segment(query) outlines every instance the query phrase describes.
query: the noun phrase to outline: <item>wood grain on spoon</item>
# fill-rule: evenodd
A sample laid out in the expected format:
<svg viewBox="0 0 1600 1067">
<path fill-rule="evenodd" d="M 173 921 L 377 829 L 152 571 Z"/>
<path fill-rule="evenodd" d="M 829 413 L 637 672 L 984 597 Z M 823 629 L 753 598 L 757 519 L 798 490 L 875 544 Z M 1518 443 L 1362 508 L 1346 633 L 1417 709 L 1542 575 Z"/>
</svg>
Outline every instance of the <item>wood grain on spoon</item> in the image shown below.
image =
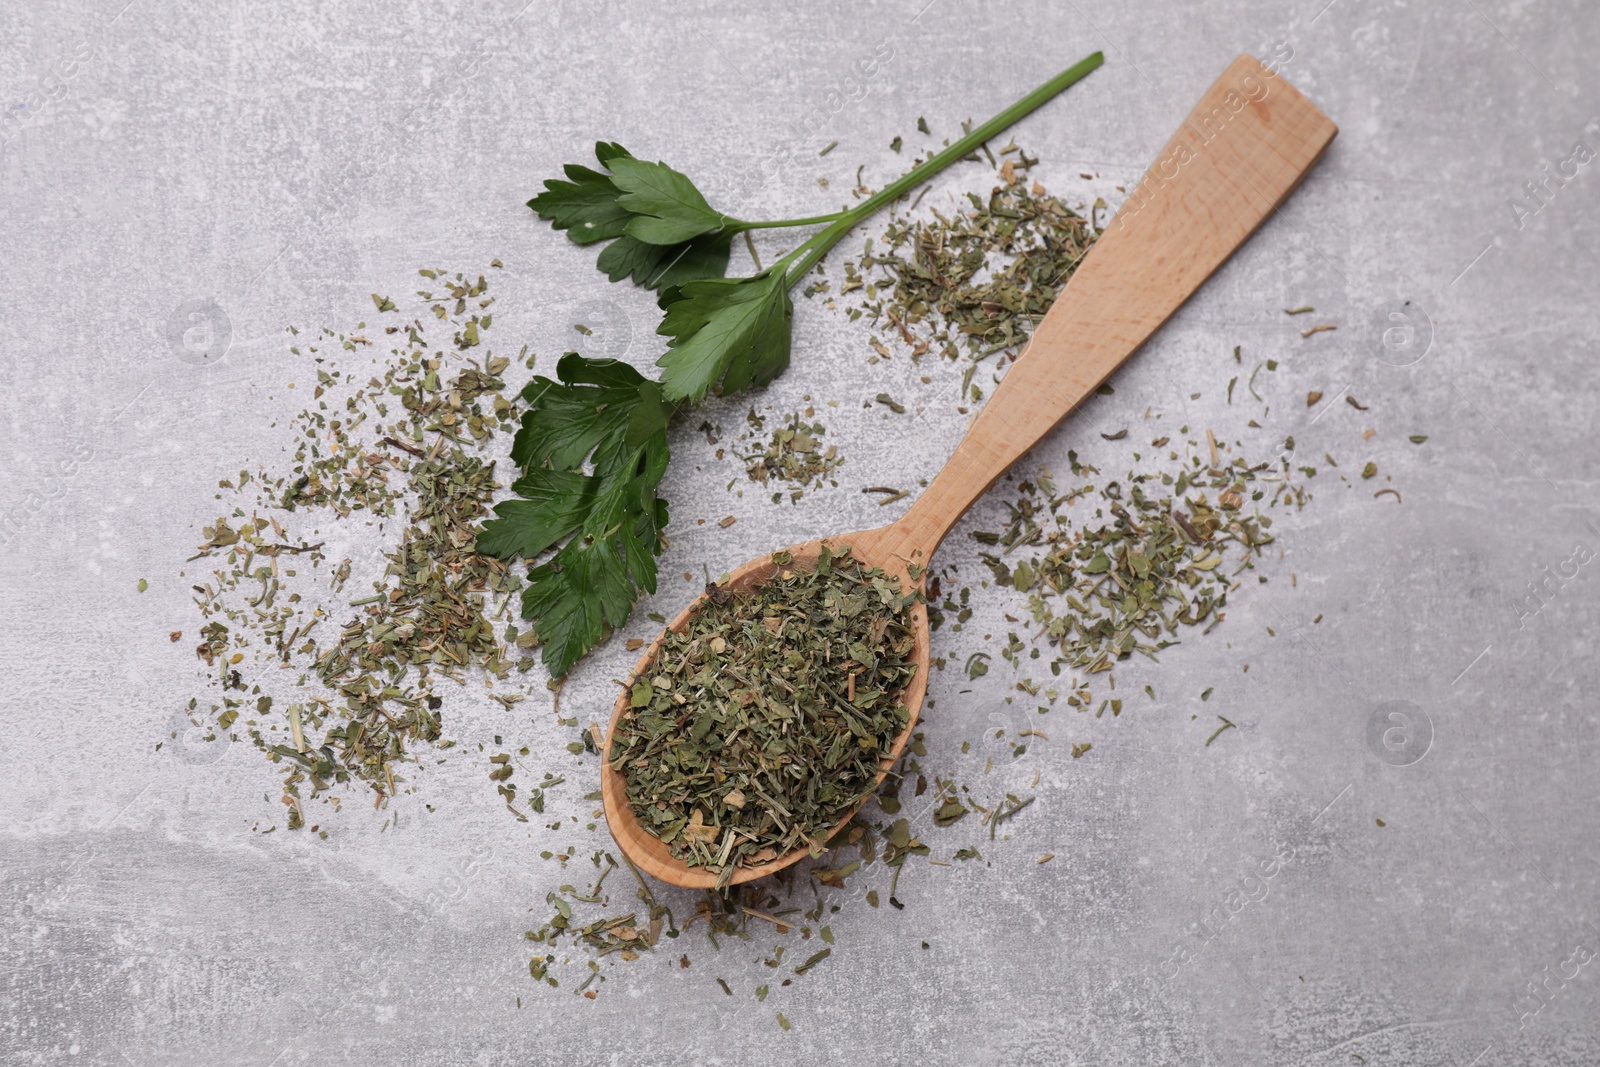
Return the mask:
<svg viewBox="0 0 1600 1067">
<path fill-rule="evenodd" d="M 1130 356 L 1279 205 L 1319 157 L 1338 131 L 1333 123 L 1288 83 L 1244 54 L 1211 86 L 1094 245 L 937 478 L 905 514 L 889 526 L 826 538 L 832 548 L 850 546 L 857 558 L 898 577 L 906 588 L 920 587 L 928 560 L 952 526 L 984 491 Z M 625 776 L 606 759 L 602 771 L 603 802 L 610 829 L 625 854 L 644 871 L 666 882 L 688 887 L 713 887 L 719 875 L 713 868 L 687 866 L 637 820 L 628 802 Z M 902 697 L 912 717 L 881 764 L 880 781 L 900 756 L 914 729 L 925 692 L 931 655 L 926 608 L 920 602 L 912 608 L 917 675 Z M 726 586 L 742 593 L 762 584 L 777 568 L 768 554 L 732 570 Z M 761 865 L 738 869 L 731 880 L 738 884 L 777 872 L 809 854 L 805 847 Z M 816 560 L 821 540 L 788 547 L 797 567 Z M 645 650 L 632 675 L 646 673 L 662 643 L 659 637 Z M 624 687 L 612 718 L 606 753 L 618 722 L 631 705 Z M 705 600 L 702 596 L 668 625 L 679 633 Z M 908 563 L 922 568 L 915 580 L 907 573 Z"/>
</svg>

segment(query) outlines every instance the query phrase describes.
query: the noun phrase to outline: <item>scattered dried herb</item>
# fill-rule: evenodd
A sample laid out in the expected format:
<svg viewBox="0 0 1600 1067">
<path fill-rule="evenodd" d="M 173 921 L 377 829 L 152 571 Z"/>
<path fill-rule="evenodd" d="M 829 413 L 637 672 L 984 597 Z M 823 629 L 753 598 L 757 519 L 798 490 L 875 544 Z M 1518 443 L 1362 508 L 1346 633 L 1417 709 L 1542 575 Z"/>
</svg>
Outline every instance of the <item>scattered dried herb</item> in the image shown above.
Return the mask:
<svg viewBox="0 0 1600 1067">
<path fill-rule="evenodd" d="M 748 478 L 762 485 L 778 482 L 788 485 L 787 494 L 792 504 L 802 499 L 806 490 L 820 487 L 825 482 L 834 487 L 839 483 L 831 475 L 844 463 L 835 445 L 821 443 L 827 429 L 818 421 L 806 421 L 811 413 L 809 408 L 806 414 L 792 413 L 766 436 L 764 448 L 737 454 L 745 464 Z M 748 429 L 741 440 L 756 438 L 765 433 L 767 420 L 751 408 L 746 418 Z M 784 494 L 780 491 L 772 493 L 772 502 L 778 503 Z"/>
<path fill-rule="evenodd" d="M 1021 498 L 1006 504 L 1010 518 L 1005 530 L 973 533 L 978 542 L 1004 551 L 980 553 L 998 584 L 1026 592 L 1036 635 L 1057 646 L 1062 654 L 1052 670 L 1064 667 L 1095 674 L 1136 653 L 1152 658 L 1177 641 L 1180 626 L 1210 628 L 1220 621 L 1237 577 L 1272 542 L 1270 517 L 1246 510 L 1246 500 L 1303 504 L 1309 497 L 1288 480 L 1287 460 L 1275 471 L 1239 458 L 1212 467 L 1195 454 L 1175 471 L 1131 472 L 1125 481 L 1088 482 L 1100 472 L 1068 452 L 1075 482 L 1064 490 L 1047 471 L 1023 485 Z M 930 623 L 941 625 L 947 613 L 956 615 L 958 628 L 963 605 L 948 597 L 930 613 Z M 1072 520 L 1090 498 L 1098 501 L 1092 516 Z M 1044 550 L 1013 561 L 1005 559 L 1026 546 Z M 1234 547 L 1241 553 L 1230 565 L 1224 555 Z"/>
<path fill-rule="evenodd" d="M 860 291 L 863 303 L 851 314 L 891 325 L 916 359 L 931 351 L 951 360 L 966 359 L 972 362 L 962 386 L 963 399 L 981 399 L 971 379 L 977 363 L 1000 352 L 1017 350 L 1026 340 L 1091 247 L 1099 228 L 1036 183 L 1029 184 L 1017 172 L 1034 162 L 1020 152 L 1021 166 L 1006 161 L 1007 174 L 986 198 L 968 193 L 969 210 L 946 215 L 930 208 L 930 216 L 892 220 L 881 238 L 868 242 L 858 261 L 847 262 L 840 296 Z M 879 356 L 889 352 L 879 341 Z"/>
<path fill-rule="evenodd" d="M 316 378 L 312 405 L 294 417 L 294 458 L 289 470 L 248 469 L 220 487 L 257 497 L 207 526 L 197 555 L 214 563 L 211 579 L 192 588 L 205 623 L 197 655 L 211 668 L 222 699 L 210 707 L 222 731 L 239 726 L 269 758 L 286 766 L 284 799 L 291 829 L 304 824 L 300 784 L 309 783 L 311 797 L 349 781 L 365 782 L 383 802 L 405 781 L 396 766 L 415 757 L 416 743 L 441 743 L 442 699 L 436 692 L 436 676 L 464 682 L 469 670 L 504 679 L 522 641 L 512 626 L 503 640 L 493 625 L 519 583 L 502 562 L 474 552 L 474 536 L 498 486 L 484 451 L 495 436 L 515 426 L 516 405 L 501 394 L 508 358 L 474 353 L 492 320 L 487 280 L 425 269 L 420 312 L 380 327 L 393 344 L 365 384 L 338 363 L 371 364 L 366 323 L 346 334 L 327 329 L 290 349 Z M 346 558 L 319 580 L 326 541 L 311 543 L 288 532 L 315 524 L 314 537 L 356 523 L 380 523 L 393 532 L 392 548 L 370 594 L 352 599 L 342 590 L 355 565 Z M 517 792 L 504 773 L 494 781 L 509 805 Z M 374 296 L 376 307 L 399 315 L 393 300 Z"/>
<path fill-rule="evenodd" d="M 1232 728 L 1236 728 L 1237 725 L 1219 714 L 1217 717 L 1222 723 L 1206 740 L 1203 747 L 1209 747 L 1211 743 L 1227 729 Z"/>
</svg>

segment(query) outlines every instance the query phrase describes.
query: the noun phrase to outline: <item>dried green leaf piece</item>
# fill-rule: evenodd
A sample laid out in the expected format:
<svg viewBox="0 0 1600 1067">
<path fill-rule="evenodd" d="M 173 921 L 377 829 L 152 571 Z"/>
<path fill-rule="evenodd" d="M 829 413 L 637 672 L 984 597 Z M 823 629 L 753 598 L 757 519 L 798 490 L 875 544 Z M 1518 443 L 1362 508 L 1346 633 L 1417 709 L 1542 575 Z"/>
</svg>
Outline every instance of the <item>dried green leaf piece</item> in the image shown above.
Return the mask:
<svg viewBox="0 0 1600 1067">
<path fill-rule="evenodd" d="M 936 825 L 941 826 L 952 825 L 969 813 L 969 809 L 957 798 L 951 797 L 935 810 L 933 816 Z"/>
<path fill-rule="evenodd" d="M 831 948 L 823 948 L 809 957 L 804 963 L 794 968 L 795 975 L 802 975 L 814 967 L 823 960 L 827 958 L 831 955 Z"/>
</svg>

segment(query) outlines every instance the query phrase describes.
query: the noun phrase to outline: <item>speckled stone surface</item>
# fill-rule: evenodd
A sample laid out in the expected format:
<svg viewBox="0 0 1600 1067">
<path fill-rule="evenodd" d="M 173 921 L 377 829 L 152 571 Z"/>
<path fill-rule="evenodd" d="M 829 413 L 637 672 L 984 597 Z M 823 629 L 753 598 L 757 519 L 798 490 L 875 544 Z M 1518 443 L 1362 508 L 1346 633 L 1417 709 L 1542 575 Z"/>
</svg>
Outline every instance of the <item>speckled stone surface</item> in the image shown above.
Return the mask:
<svg viewBox="0 0 1600 1067">
<path fill-rule="evenodd" d="M 1600 549 L 1595 427 L 1600 169 L 1574 147 L 1600 148 L 1600 10 L 1579 0 L 1034 3 L 578 4 L 104 2 L 0 6 L 0 333 L 6 373 L 0 494 L 0 1063 L 121 1065 L 802 1063 L 1579 1065 L 1600 1063 L 1600 829 L 1593 552 Z M 770 931 L 714 950 L 692 929 L 657 958 L 606 968 L 596 1001 L 572 996 L 581 963 L 552 991 L 529 978 L 523 930 L 547 917 L 546 893 L 587 876 L 590 762 L 569 755 L 537 670 L 514 713 L 473 685 L 450 695 L 444 722 L 457 747 L 386 814 L 349 802 L 321 838 L 283 829 L 275 771 L 248 742 L 203 744 L 178 715 L 201 685 L 185 559 L 218 509 L 216 481 L 285 454 L 290 383 L 310 380 L 283 328 L 349 327 L 372 314 L 369 292 L 409 292 L 419 266 L 490 272 L 498 302 L 489 346 L 550 359 L 575 343 L 646 366 L 657 355 L 649 296 L 605 284 L 580 252 L 522 207 L 541 179 L 603 137 L 692 174 L 715 203 L 758 218 L 823 211 L 905 166 L 888 141 L 984 117 L 1095 48 L 1106 66 L 1015 131 L 1053 193 L 1116 204 L 1200 93 L 1238 51 L 1287 54 L 1282 72 L 1340 123 L 1342 134 L 1303 188 L 1098 396 L 1017 469 L 1064 468 L 1069 448 L 1110 471 L 1128 459 L 1102 432 L 1244 435 L 1253 416 L 1319 468 L 1310 507 L 1277 515 L 1278 544 L 1215 632 L 1124 673 L 1128 710 L 1114 720 L 1053 710 L 1024 758 L 982 739 L 1030 712 L 1004 702 L 1029 668 L 933 678 L 927 765 L 997 794 L 1022 789 L 1039 798 L 992 848 L 978 828 L 928 835 L 938 857 L 980 843 L 988 862 L 907 866 L 897 910 L 864 904 L 877 873 L 836 894 L 833 956 L 786 988 L 801 942 L 769 970 Z M 912 484 L 935 473 L 964 426 L 954 365 L 869 360 L 871 327 L 798 299 L 794 367 L 766 393 L 709 407 L 731 440 L 748 406 L 783 414 L 813 399 L 845 461 L 837 488 L 775 506 L 683 421 L 665 491 L 675 506 L 661 592 L 570 680 L 562 712 L 601 720 L 648 610 L 672 611 L 711 572 L 780 544 L 889 517 L 861 487 Z M 499 733 L 572 782 L 550 800 L 559 833 L 505 815 L 478 749 Z M 977 587 L 972 624 L 934 639 L 953 666 L 1002 643 L 1023 598 Z M 969 533 L 1003 518 L 1000 488 L 960 526 L 939 558 L 975 586 L 983 571 Z M 994 181 L 972 164 L 939 181 L 929 207 Z M 1270 358 L 1256 382 L 1270 412 L 1225 385 Z M 373 559 L 382 539 L 356 528 L 339 548 Z M 564 872 L 535 853 L 571 844 L 580 857 Z M 891 57 L 853 83 L 854 64 L 886 49 Z M 861 406 L 885 391 L 909 410 Z M 1219 713 L 1238 725 L 1205 747 Z M 1339 330 L 1301 339 L 1312 319 Z"/>
</svg>

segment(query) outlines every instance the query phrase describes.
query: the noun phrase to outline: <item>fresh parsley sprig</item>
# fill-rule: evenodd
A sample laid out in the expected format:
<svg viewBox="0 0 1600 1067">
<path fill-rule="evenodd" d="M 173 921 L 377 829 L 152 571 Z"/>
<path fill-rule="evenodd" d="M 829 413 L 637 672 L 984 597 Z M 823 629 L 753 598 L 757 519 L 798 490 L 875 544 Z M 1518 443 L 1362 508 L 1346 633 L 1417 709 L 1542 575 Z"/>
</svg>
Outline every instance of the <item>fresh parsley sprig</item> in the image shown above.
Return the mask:
<svg viewBox="0 0 1600 1067">
<path fill-rule="evenodd" d="M 834 214 L 777 221 L 744 221 L 715 209 L 686 176 L 662 163 L 637 159 L 614 141 L 596 144 L 597 169 L 572 163 L 527 204 L 579 245 L 603 244 L 596 266 L 609 277 L 658 291 L 663 317 L 657 332 L 667 339 L 658 382 L 625 364 L 567 353 L 557 365 L 557 380 L 537 376 L 523 391 L 526 409 L 511 455 L 524 474 L 512 487 L 520 498 L 502 503 L 477 540 L 480 553 L 530 561 L 522 607 L 541 643 L 543 660 L 553 676 L 561 676 L 611 629 L 623 624 L 641 592 L 654 592 L 668 504 L 655 493 L 670 458 L 665 431 L 674 411 L 716 389 L 724 395 L 769 382 L 789 367 L 793 306 L 788 292 L 856 225 L 990 140 L 1101 65 L 1104 56 L 1096 51 L 857 205 Z M 783 258 L 751 277 L 726 277 L 732 238 L 751 229 L 822 226 Z"/>
<path fill-rule="evenodd" d="M 522 392 L 530 407 L 514 440 L 512 458 L 525 472 L 511 487 L 520 498 L 501 503 L 477 539 L 477 551 L 492 556 L 533 560 L 565 540 L 549 560 L 530 567 L 522 599 L 523 615 L 534 621 L 544 660 L 554 676 L 561 676 L 607 632 L 625 622 L 641 591 L 654 592 L 662 531 L 668 520 L 668 503 L 655 492 L 669 462 L 666 428 L 671 409 L 661 403 L 658 386 L 629 365 L 616 360 L 591 360 L 570 352 L 557 365 L 557 381 L 537 376 Z"/>
<path fill-rule="evenodd" d="M 715 211 L 686 176 L 664 164 L 637 160 L 618 143 L 599 142 L 594 152 L 605 173 L 574 163 L 563 168 L 568 180 L 546 180 L 545 191 L 527 202 L 529 207 L 580 246 L 610 241 L 600 253 L 596 266 L 613 281 L 629 278 L 642 287 L 660 291 L 693 279 L 724 276 L 734 235 L 749 230 L 834 222 L 843 213 L 775 222 L 745 222 Z"/>
</svg>

